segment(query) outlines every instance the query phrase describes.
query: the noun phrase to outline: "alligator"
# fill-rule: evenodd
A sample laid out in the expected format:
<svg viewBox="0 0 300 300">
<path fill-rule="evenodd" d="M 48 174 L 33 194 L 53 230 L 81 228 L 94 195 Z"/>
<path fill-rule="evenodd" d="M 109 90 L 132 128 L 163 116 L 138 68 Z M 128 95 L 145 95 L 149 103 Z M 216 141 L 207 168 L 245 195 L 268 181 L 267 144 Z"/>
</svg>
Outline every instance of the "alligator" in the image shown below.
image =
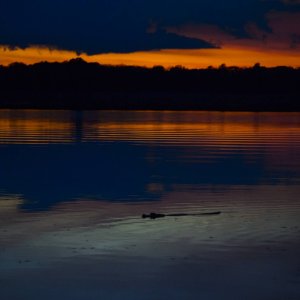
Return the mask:
<svg viewBox="0 0 300 300">
<path fill-rule="evenodd" d="M 220 211 L 216 211 L 214 212 L 196 213 L 182 213 L 164 214 L 152 212 L 149 214 L 144 214 L 143 213 L 142 218 L 148 218 L 153 219 L 167 217 L 173 217 L 190 216 L 197 216 L 214 215 L 218 215 L 222 213 Z"/>
</svg>

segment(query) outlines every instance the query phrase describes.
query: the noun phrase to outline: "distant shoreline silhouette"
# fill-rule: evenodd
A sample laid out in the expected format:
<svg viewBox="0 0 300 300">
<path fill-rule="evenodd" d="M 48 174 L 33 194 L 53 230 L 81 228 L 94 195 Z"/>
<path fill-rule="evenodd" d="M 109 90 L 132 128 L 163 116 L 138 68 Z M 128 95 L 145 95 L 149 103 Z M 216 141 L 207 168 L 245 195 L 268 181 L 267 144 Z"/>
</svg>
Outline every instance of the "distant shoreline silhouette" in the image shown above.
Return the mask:
<svg viewBox="0 0 300 300">
<path fill-rule="evenodd" d="M 263 67 L 257 64 L 250 68 L 227 67 L 223 65 L 218 68 L 196 69 L 189 70 L 179 66 L 168 69 L 158 66 L 151 68 L 147 68 L 131 66 L 109 66 L 96 63 L 88 63 L 78 58 L 62 63 L 53 63 L 43 62 L 30 65 L 19 63 L 14 63 L 6 67 L 0 65 L 0 108 L 19 109 L 62 109 L 85 110 L 101 109 L 120 110 L 208 110 L 231 111 L 300 111 L 300 68 L 294 68 L 283 66 L 269 68 Z"/>
</svg>

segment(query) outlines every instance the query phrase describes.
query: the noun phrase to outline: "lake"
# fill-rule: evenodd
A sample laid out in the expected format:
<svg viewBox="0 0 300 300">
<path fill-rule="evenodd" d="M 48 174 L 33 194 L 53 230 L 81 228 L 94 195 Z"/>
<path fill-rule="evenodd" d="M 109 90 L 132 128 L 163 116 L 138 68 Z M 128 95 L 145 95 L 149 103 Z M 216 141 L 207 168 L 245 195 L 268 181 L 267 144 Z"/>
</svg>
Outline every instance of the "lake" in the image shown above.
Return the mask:
<svg viewBox="0 0 300 300">
<path fill-rule="evenodd" d="M 57 299 L 123 299 L 143 300 L 174 299 L 223 299 L 300 300 L 300 113 L 275 113 L 92 111 L 0 110 L 0 291 L 4 299 L 14 300 Z M 153 219 L 140 217 L 151 212 L 166 214 L 187 214 Z M 202 214 L 218 211 L 222 213 L 217 215 Z"/>
</svg>

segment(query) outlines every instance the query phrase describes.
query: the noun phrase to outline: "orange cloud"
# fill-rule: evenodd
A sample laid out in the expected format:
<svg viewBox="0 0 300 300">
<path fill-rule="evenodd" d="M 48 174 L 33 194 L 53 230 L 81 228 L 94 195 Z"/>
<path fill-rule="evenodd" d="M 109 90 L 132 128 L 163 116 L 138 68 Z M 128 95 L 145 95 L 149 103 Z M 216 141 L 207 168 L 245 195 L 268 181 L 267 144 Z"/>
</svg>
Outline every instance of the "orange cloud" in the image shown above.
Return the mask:
<svg viewBox="0 0 300 300">
<path fill-rule="evenodd" d="M 230 30 L 225 30 L 215 25 L 203 24 L 189 24 L 179 27 L 168 28 L 168 31 L 181 35 L 193 38 L 196 38 L 207 41 L 223 48 L 239 48 L 256 49 L 257 51 L 276 50 L 281 51 L 283 55 L 285 51 L 289 53 L 293 50 L 299 52 L 300 36 L 300 12 L 283 12 L 271 11 L 266 16 L 266 21 L 271 31 L 268 31 L 261 29 L 254 23 L 247 23 L 244 30 L 248 33 L 248 37 L 240 38 L 231 33 Z"/>
<path fill-rule="evenodd" d="M 266 37 L 272 42 L 282 48 L 287 47 L 290 49 L 294 49 L 299 52 L 300 40 L 300 12 L 272 12 L 267 15 L 267 18 L 269 26 L 273 32 Z"/>
<path fill-rule="evenodd" d="M 280 1 L 286 4 L 290 4 L 295 5 L 300 4 L 300 0 L 282 0 Z"/>
</svg>

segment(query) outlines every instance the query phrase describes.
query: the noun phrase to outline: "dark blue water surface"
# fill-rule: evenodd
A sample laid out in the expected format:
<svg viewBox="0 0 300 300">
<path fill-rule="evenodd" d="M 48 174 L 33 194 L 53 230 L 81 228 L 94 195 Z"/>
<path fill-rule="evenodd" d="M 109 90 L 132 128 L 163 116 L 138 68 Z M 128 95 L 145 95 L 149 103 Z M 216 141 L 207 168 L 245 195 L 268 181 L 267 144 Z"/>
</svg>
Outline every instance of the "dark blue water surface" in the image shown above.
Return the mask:
<svg viewBox="0 0 300 300">
<path fill-rule="evenodd" d="M 273 299 L 300 299 L 300 238 L 300 113 L 162 112 L 129 112 L 21 111 L 1 110 L 0 115 L 0 288 L 5 299 Z M 152 211 L 163 213 L 180 213 L 191 214 L 221 210 L 221 215 L 169 217 L 154 220 L 142 219 L 141 215 Z"/>
</svg>

